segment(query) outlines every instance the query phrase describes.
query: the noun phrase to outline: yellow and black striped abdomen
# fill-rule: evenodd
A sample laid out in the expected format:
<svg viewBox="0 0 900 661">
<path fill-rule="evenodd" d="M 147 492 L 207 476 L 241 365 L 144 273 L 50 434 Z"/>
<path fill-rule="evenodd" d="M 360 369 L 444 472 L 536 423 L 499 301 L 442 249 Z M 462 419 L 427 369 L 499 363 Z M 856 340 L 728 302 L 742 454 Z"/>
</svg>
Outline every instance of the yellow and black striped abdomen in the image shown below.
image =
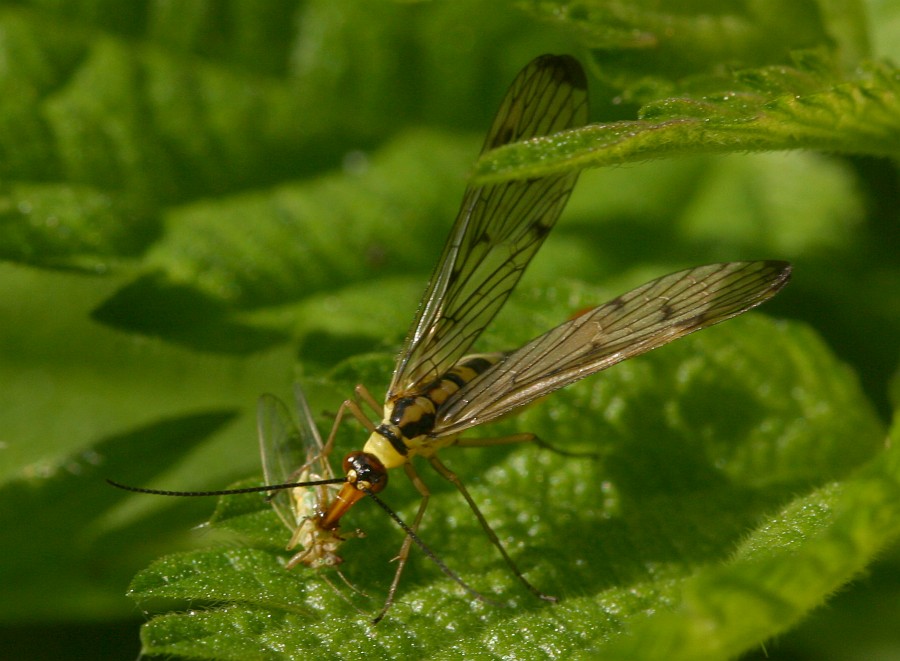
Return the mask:
<svg viewBox="0 0 900 661">
<path fill-rule="evenodd" d="M 498 362 L 506 354 L 500 353 L 488 353 L 484 354 L 476 354 L 464 357 L 449 370 L 426 389 L 423 395 L 433 402 L 436 409 L 440 409 L 446 400 L 464 386 Z"/>
<path fill-rule="evenodd" d="M 498 362 L 505 354 L 499 353 L 469 355 L 463 358 L 443 375 L 424 388 L 420 393 L 402 394 L 387 404 L 385 420 L 377 426 L 365 450 L 373 453 L 387 466 L 394 466 L 404 463 L 408 457 L 417 453 L 428 454 L 446 445 L 431 435 L 440 406 L 464 386 Z"/>
</svg>

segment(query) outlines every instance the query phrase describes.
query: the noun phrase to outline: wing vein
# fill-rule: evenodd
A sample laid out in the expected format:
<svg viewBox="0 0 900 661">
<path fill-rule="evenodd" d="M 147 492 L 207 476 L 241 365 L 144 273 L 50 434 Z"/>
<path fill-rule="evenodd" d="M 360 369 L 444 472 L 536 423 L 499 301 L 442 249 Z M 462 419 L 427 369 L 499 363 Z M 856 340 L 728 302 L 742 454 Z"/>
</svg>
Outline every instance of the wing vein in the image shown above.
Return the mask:
<svg viewBox="0 0 900 661">
<path fill-rule="evenodd" d="M 462 357 L 502 306 L 563 209 L 577 178 L 577 174 L 564 174 L 516 181 L 468 189 L 446 246 L 428 286 L 400 356 L 387 396 L 388 402 L 402 393 L 415 391 L 438 378 Z M 530 63 L 515 80 L 503 101 L 484 143 L 483 152 L 516 141 L 548 136 L 587 123 L 586 77 L 577 61 L 567 56 L 543 56 Z"/>
<path fill-rule="evenodd" d="M 776 261 L 754 261 L 707 265 L 671 274 L 650 282 L 553 329 L 513 352 L 459 390 L 442 405 L 432 432 L 434 436 L 446 436 L 496 418 L 566 385 L 629 358 L 644 353 L 685 335 L 718 323 L 752 308 L 774 296 L 790 279 L 790 264 Z"/>
</svg>

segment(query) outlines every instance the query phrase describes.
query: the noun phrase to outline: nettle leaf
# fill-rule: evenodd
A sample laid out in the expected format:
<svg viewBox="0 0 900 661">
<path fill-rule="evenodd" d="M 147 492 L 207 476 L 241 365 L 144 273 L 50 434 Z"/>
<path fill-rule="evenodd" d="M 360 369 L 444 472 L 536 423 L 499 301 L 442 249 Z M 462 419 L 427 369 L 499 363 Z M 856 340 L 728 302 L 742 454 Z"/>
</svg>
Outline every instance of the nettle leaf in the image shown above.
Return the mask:
<svg viewBox="0 0 900 661">
<path fill-rule="evenodd" d="M 176 549 L 137 577 L 131 592 L 154 617 L 143 633 L 147 650 L 184 658 L 306 658 L 323 656 L 704 658 L 734 656 L 787 629 L 865 566 L 873 577 L 840 591 L 825 610 L 773 642 L 817 658 L 842 646 L 867 659 L 895 642 L 897 552 L 870 562 L 896 533 L 896 431 L 887 451 L 870 401 L 887 420 L 900 324 L 896 234 L 896 164 L 876 155 L 897 153 L 896 69 L 871 59 L 896 56 L 897 2 L 771 2 L 589 2 L 441 3 L 228 0 L 220 3 L 23 2 L 0 9 L 0 346 L 0 430 L 0 509 L 3 513 L 3 650 L 19 658 L 99 657 L 123 640 L 136 646 L 137 615 L 123 588 L 136 569 Z M 570 460 L 529 446 L 446 453 L 530 580 L 564 599 L 557 607 L 539 603 L 519 587 L 452 488 L 424 472 L 434 494 L 422 535 L 453 568 L 507 608 L 476 604 L 416 551 L 390 617 L 373 630 L 366 622 L 386 593 L 402 534 L 369 502 L 356 507 L 347 526 L 342 570 L 364 597 L 332 573 L 282 569 L 288 532 L 260 496 L 223 501 L 213 524 L 190 536 L 211 502 L 129 497 L 106 486 L 101 478 L 160 488 L 214 489 L 253 473 L 257 464 L 252 404 L 267 389 L 286 395 L 295 376 L 305 386 L 322 428 L 356 382 L 366 383 L 378 397 L 464 189 L 464 178 L 504 88 L 523 64 L 542 52 L 575 54 L 588 69 L 596 123 L 580 131 L 491 153 L 476 167 L 473 182 L 629 162 L 583 173 L 568 210 L 481 347 L 507 350 L 586 308 L 669 271 L 718 260 L 777 258 L 795 262 L 795 281 L 762 314 L 806 321 L 783 326 L 751 314 L 560 393 L 483 434 L 534 430 L 556 447 L 600 456 Z M 388 490 L 389 502 L 410 520 L 419 499 L 401 475 Z M 349 424 L 338 436 L 340 452 L 360 448 L 362 433 Z M 830 153 L 746 154 L 802 147 Z"/>
<path fill-rule="evenodd" d="M 220 504 L 214 525 L 243 533 L 243 542 L 162 558 L 136 577 L 129 592 L 145 609 L 177 609 L 154 618 L 143 628 L 144 653 L 219 659 L 299 659 L 315 654 L 338 658 L 389 654 L 423 657 L 602 655 L 617 658 L 724 658 L 750 649 L 791 626 L 863 567 L 897 532 L 898 518 L 888 525 L 892 497 L 900 483 L 883 465 L 883 432 L 852 375 L 807 328 L 750 315 L 617 367 L 474 436 L 530 429 L 559 448 L 593 454 L 576 459 L 531 447 L 444 451 L 441 455 L 462 478 L 532 582 L 563 599 L 553 606 L 538 601 L 517 584 L 458 495 L 426 468 L 422 474 L 435 493 L 421 535 L 450 566 L 505 608 L 474 602 L 417 551 L 403 577 L 396 606 L 374 630 L 367 620 L 379 607 L 393 573 L 390 561 L 403 536 L 372 503 L 361 503 L 345 524 L 363 529 L 367 537 L 344 542 L 342 573 L 361 593 L 350 590 L 334 572 L 283 568 L 287 553 L 279 550 L 289 537 L 261 495 L 235 496 Z M 578 287 L 553 297 L 533 293 L 520 306 L 554 311 L 598 297 L 597 291 Z M 399 474 L 384 495 L 408 520 L 418 500 Z M 844 509 L 868 492 L 873 519 L 868 526 L 858 506 L 850 516 Z M 849 536 L 865 543 L 837 544 Z"/>
<path fill-rule="evenodd" d="M 112 490 L 102 479 L 109 475 L 131 474 L 134 480 L 147 481 L 162 472 L 236 417 L 234 411 L 216 410 L 163 420 L 110 437 L 52 463 L 33 465 L 16 478 L 4 481 L 0 488 L 0 526 L 7 531 L 30 530 L 28 535 L 5 535 L 0 545 L 4 557 L 3 580 L 4 599 L 0 614 L 6 621 L 41 616 L 57 617 L 60 612 L 77 612 L 83 615 L 114 613 L 120 606 L 117 587 L 131 574 L 129 564 L 143 557 L 153 557 L 152 544 L 159 543 L 158 553 L 168 545 L 162 540 L 149 537 L 150 517 L 136 524 L 116 522 L 115 511 L 129 495 L 124 492 Z M 115 546 L 124 557 L 115 562 L 100 560 L 110 545 Z M 189 518 L 182 513 L 170 511 L 165 514 L 169 527 L 175 519 L 188 526 Z M 123 539 L 143 540 L 142 549 L 131 548 Z M 94 575 L 99 562 L 105 569 L 100 577 Z M 171 545 L 172 530 L 168 533 L 161 533 Z M 50 563 L 56 568 L 52 573 L 46 570 Z"/>
<path fill-rule="evenodd" d="M 482 156 L 474 168 L 473 179 L 481 184 L 519 177 L 531 177 L 564 171 L 574 167 L 595 167 L 685 154 L 808 149 L 867 154 L 877 156 L 895 156 L 900 150 L 900 84 L 896 69 L 887 64 L 871 65 L 852 80 L 838 80 L 821 70 L 822 62 L 813 55 L 794 67 L 784 65 L 735 72 L 731 88 L 700 96 L 685 95 L 656 101 L 641 108 L 640 120 L 591 125 L 552 136 L 503 147 Z"/>
<path fill-rule="evenodd" d="M 677 89 L 708 88 L 713 81 L 727 79 L 727 71 L 737 63 L 744 67 L 783 64 L 792 51 L 826 46 L 846 70 L 852 70 L 869 51 L 866 10 L 861 2 L 825 3 L 814 0 L 799 0 L 788 7 L 772 0 L 749 3 L 742 2 L 661 4 L 650 0 L 623 2 L 616 0 L 535 0 L 518 4 L 530 12 L 575 34 L 590 48 L 596 65 L 596 74 L 623 92 L 620 100 L 645 101 L 665 97 Z"/>
<path fill-rule="evenodd" d="M 112 264 L 137 255 L 156 234 L 155 224 L 120 196 L 89 186 L 24 182 L 7 186 L 1 199 L 0 256 L 6 260 L 48 267 L 56 266 L 83 270 L 89 273 L 103 273 Z"/>
<path fill-rule="evenodd" d="M 381 278 L 423 268 L 424 257 L 434 251 L 433 222 L 454 216 L 465 183 L 461 175 L 477 150 L 455 136 L 422 130 L 400 134 L 371 155 L 358 152 L 350 156 L 346 172 L 337 172 L 302 183 L 293 183 L 264 191 L 173 209 L 166 218 L 166 232 L 146 261 L 147 267 L 159 271 L 169 282 L 190 284 L 206 296 L 253 308 L 282 304 L 377 275 Z M 252 232 L 248 232 L 247 222 L 253 218 Z"/>
</svg>

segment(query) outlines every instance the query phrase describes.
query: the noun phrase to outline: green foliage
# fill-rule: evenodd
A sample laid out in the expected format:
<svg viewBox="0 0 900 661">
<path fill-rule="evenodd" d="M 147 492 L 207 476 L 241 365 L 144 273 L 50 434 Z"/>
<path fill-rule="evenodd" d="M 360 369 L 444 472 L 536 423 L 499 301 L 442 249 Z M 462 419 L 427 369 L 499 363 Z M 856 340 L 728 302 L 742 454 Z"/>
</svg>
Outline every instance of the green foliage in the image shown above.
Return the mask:
<svg viewBox="0 0 900 661">
<path fill-rule="evenodd" d="M 836 82 L 832 71 L 816 70 L 822 63 L 809 57 L 799 62 L 799 68 L 783 66 L 735 72 L 732 87 L 720 93 L 667 99 L 644 106 L 640 120 L 598 125 L 544 141 L 505 147 L 483 157 L 476 168 L 476 181 L 487 183 L 511 177 L 537 176 L 576 167 L 602 166 L 691 153 L 721 153 L 805 149 L 893 156 L 900 152 L 900 100 L 900 88 L 894 68 L 881 64 L 861 73 L 858 80 Z"/>
<path fill-rule="evenodd" d="M 335 658 L 391 653 L 405 657 L 510 655 L 523 644 L 517 632 L 527 632 L 530 656 L 582 653 L 621 658 L 707 658 L 733 655 L 792 625 L 866 564 L 898 530 L 896 474 L 878 454 L 884 434 L 847 370 L 838 364 L 811 331 L 758 319 L 741 320 L 593 380 L 587 387 L 565 391 L 504 425 L 503 430 L 528 428 L 571 449 L 599 451 L 597 458 L 572 459 L 530 448 L 496 451 L 446 451 L 447 462 L 469 479 L 475 495 L 538 585 L 564 598 L 557 606 L 543 605 L 520 588 L 482 535 L 462 500 L 442 486 L 422 533 L 448 563 L 507 608 L 474 603 L 427 561 L 418 557 L 404 579 L 399 604 L 373 636 L 368 622 L 392 574 L 388 560 L 402 538 L 370 505 L 361 506 L 350 522 L 367 530 L 367 538 L 345 542 L 345 576 L 370 596 L 354 594 L 332 572 L 331 587 L 309 570 L 286 572 L 278 561 L 286 535 L 261 496 L 235 497 L 221 504 L 216 525 L 254 533 L 244 537 L 253 548 L 227 546 L 163 558 L 136 577 L 129 590 L 143 606 L 189 600 L 193 610 L 159 617 L 143 628 L 146 650 L 195 658 L 292 658 L 298 650 L 315 650 Z M 564 292 L 563 299 L 587 302 L 591 291 Z M 616 637 L 629 629 L 644 633 L 637 639 Z M 859 499 L 870 501 L 865 508 L 876 520 L 860 514 Z M 764 358 L 774 352 L 783 360 L 774 366 Z M 530 303 L 548 304 L 545 297 L 534 296 Z M 411 517 L 414 499 L 403 508 Z"/>
<path fill-rule="evenodd" d="M 0 378 L 4 385 L 0 441 L 0 646 L 21 658 L 60 658 L 49 646 L 54 626 L 80 624 L 64 654 L 96 656 L 90 635 L 110 622 L 123 622 L 121 658 L 137 650 L 135 603 L 148 615 L 140 635 L 146 654 L 193 659 L 268 659 L 324 657 L 697 659 L 751 657 L 765 647 L 810 658 L 866 658 L 900 649 L 890 613 L 896 615 L 900 486 L 897 349 L 900 330 L 896 153 L 900 146 L 897 51 L 900 2 L 682 2 L 676 12 L 653 2 L 333 2 L 329 0 L 114 3 L 33 1 L 0 5 Z M 257 395 L 303 383 L 321 428 L 358 381 L 379 394 L 467 183 L 610 165 L 584 172 L 566 214 L 480 348 L 510 348 L 591 306 L 666 272 L 707 262 L 769 257 L 795 262 L 795 281 L 765 308 L 582 382 L 477 435 L 532 430 L 558 448 L 595 454 L 577 459 L 527 446 L 447 451 L 441 456 L 460 474 L 530 581 L 563 599 L 551 607 L 523 591 L 452 488 L 422 468 L 434 495 L 421 536 L 460 575 L 505 608 L 474 602 L 420 553 L 414 552 L 393 611 L 375 630 L 367 622 L 385 595 L 402 534 L 372 503 L 360 503 L 345 524 L 367 534 L 344 543 L 342 571 L 360 595 L 329 570 L 283 569 L 288 533 L 260 495 L 222 500 L 211 527 L 189 529 L 210 516 L 212 501 L 139 498 L 107 488 L 102 478 L 161 488 L 212 489 L 259 475 L 253 412 Z M 516 71 L 541 52 L 572 52 L 587 65 L 592 91 L 592 125 L 559 136 L 506 147 L 474 160 L 491 115 Z M 399 473 L 383 497 L 409 521 L 419 500 Z M 360 447 L 361 434 L 349 424 L 338 439 L 339 453 Z"/>
</svg>

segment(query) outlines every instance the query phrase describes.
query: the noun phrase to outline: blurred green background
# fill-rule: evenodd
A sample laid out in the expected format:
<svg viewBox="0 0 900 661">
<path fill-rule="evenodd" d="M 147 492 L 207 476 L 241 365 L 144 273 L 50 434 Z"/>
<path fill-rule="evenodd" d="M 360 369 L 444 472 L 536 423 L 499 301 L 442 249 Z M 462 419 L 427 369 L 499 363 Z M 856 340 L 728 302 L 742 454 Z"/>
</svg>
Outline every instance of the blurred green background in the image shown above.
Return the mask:
<svg viewBox="0 0 900 661">
<path fill-rule="evenodd" d="M 258 473 L 254 402 L 266 390 L 286 398 L 297 379 L 329 384 L 311 397 L 315 410 L 333 410 L 359 375 L 325 376 L 333 365 L 364 352 L 381 352 L 389 369 L 454 214 L 498 100 L 518 70 L 539 53 L 572 53 L 587 65 L 595 123 L 635 120 L 643 104 L 734 86 L 731 70 L 792 64 L 791 52 L 808 49 L 828 52 L 836 68 L 827 75 L 851 80 L 864 60 L 900 57 L 900 2 L 672 2 L 664 11 L 651 2 L 389 2 L 380 0 L 0 2 L 0 648 L 6 658 L 135 658 L 145 614 L 124 594 L 133 575 L 162 554 L 203 544 L 189 529 L 208 518 L 213 503 L 135 499 L 107 488 L 102 478 L 162 488 L 212 489 Z M 860 150 L 838 155 L 809 151 L 709 154 L 695 143 L 673 144 L 670 159 L 633 158 L 626 166 L 584 171 L 566 213 L 521 286 L 528 293 L 561 283 L 594 283 L 609 297 L 643 281 L 694 264 L 752 258 L 788 259 L 795 264 L 795 280 L 763 313 L 806 323 L 859 382 L 867 418 L 887 425 L 898 402 L 900 291 L 897 161 Z M 768 644 L 771 658 L 900 659 L 900 554 L 896 546 L 798 627 Z M 499 342 L 520 341 L 562 319 L 548 312 L 534 327 L 500 332 Z M 502 318 L 515 327 L 515 312 L 527 317 L 535 310 L 524 303 Z M 555 307 L 569 306 L 571 285 L 561 285 Z M 898 136 L 880 141 L 896 154 Z"/>
</svg>

